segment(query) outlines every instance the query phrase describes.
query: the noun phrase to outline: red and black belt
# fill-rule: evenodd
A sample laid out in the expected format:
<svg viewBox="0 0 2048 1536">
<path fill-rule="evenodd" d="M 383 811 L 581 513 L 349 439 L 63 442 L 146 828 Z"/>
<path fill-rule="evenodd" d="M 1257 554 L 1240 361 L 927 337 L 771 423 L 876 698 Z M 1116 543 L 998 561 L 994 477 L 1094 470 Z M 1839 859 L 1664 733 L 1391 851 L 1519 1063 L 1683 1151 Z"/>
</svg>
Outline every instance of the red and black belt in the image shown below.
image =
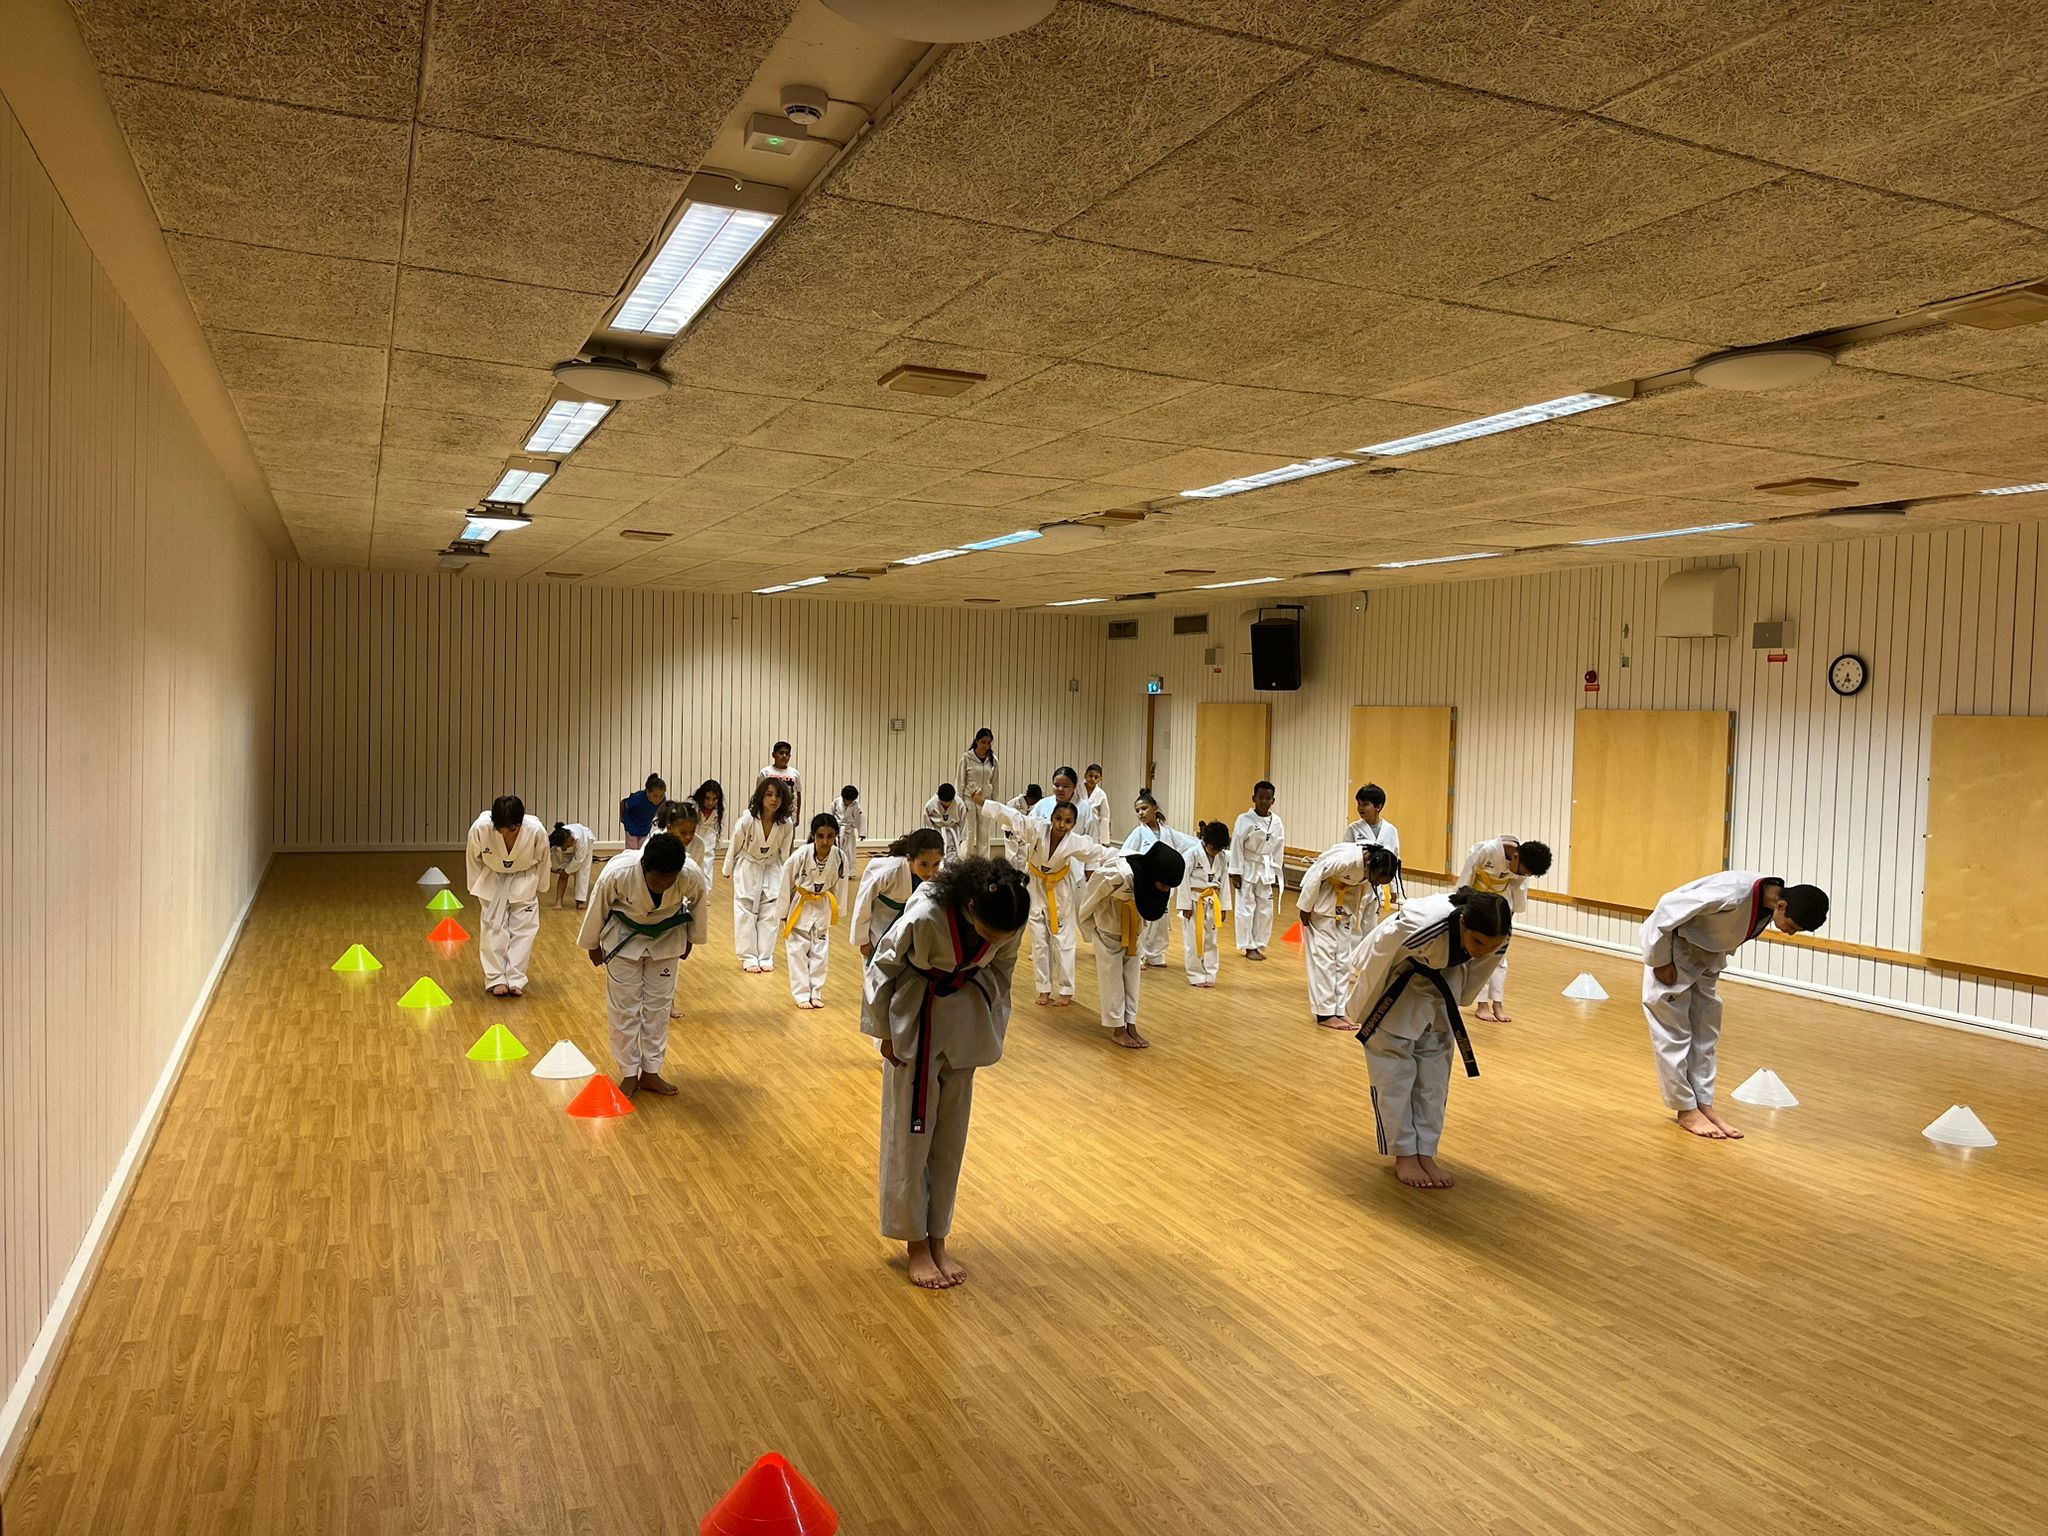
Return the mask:
<svg viewBox="0 0 2048 1536">
<path fill-rule="evenodd" d="M 917 1043 L 914 1060 L 915 1079 L 910 1130 L 913 1135 L 924 1134 L 927 1128 L 932 1047 L 932 1015 L 936 999 L 957 994 L 973 983 L 989 947 L 988 941 L 980 938 L 971 957 L 965 951 L 959 914 L 949 909 L 947 916 L 956 964 L 950 971 L 911 966 L 925 981 L 925 993 L 920 1006 Z"/>
</svg>

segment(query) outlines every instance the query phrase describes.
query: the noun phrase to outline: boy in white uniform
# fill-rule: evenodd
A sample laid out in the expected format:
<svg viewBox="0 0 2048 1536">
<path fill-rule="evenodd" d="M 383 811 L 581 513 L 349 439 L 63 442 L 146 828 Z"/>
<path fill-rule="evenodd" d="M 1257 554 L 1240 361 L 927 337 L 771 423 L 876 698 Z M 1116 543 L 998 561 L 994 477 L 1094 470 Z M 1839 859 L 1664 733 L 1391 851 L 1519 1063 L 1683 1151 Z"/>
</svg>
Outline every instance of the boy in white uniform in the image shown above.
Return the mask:
<svg viewBox="0 0 2048 1536">
<path fill-rule="evenodd" d="M 838 845 L 851 860 L 855 855 L 865 832 L 865 817 L 857 785 L 844 785 L 839 797 L 830 808 L 838 827 Z"/>
<path fill-rule="evenodd" d="M 1454 1040 L 1470 1077 L 1479 1072 L 1459 1010 L 1476 996 L 1510 940 L 1512 917 L 1502 897 L 1461 888 L 1453 894 L 1411 900 L 1374 928 L 1363 943 L 1345 1011 L 1367 1053 L 1379 1151 L 1394 1158 L 1394 1171 L 1403 1184 L 1416 1188 L 1449 1188 L 1456 1180 L 1433 1161 L 1442 1132 L 1450 1079 L 1450 1049 Z"/>
<path fill-rule="evenodd" d="M 1296 901 L 1303 932 L 1308 989 L 1314 1021 L 1325 1028 L 1356 1029 L 1343 1012 L 1355 956 L 1363 937 L 1379 920 L 1381 891 L 1390 887 L 1399 864 L 1391 852 L 1375 845 L 1346 841 L 1323 852 L 1303 874 Z"/>
<path fill-rule="evenodd" d="M 1182 915 L 1184 962 L 1190 985 L 1211 989 L 1216 985 L 1220 967 L 1220 927 L 1223 914 L 1231 910 L 1228 852 L 1232 829 L 1220 822 L 1202 823 L 1196 852 L 1187 856 L 1186 876 L 1179 889 L 1178 906 Z"/>
<path fill-rule="evenodd" d="M 985 802 L 977 809 L 992 816 L 1014 840 L 1030 883 L 1030 921 L 1039 1007 L 1073 1005 L 1081 885 L 1090 864 L 1105 855 L 1101 844 L 1074 831 L 1076 806 L 1059 803 L 1046 821 L 995 802 Z"/>
<path fill-rule="evenodd" d="M 1045 796 L 1042 786 L 1031 782 L 1022 794 L 1006 802 L 1009 807 L 1028 816 Z M 1008 861 L 1020 869 L 1025 867 L 1025 855 L 1016 834 L 1003 829 L 1000 835 L 1004 854 Z M 990 837 L 992 848 L 996 840 L 996 833 L 992 829 Z M 994 827 L 1001 828 L 1005 825 L 999 820 L 994 820 Z M 981 813 L 982 807 L 976 806 L 977 814 Z"/>
<path fill-rule="evenodd" d="M 1359 817 L 1348 825 L 1346 839 L 1356 843 L 1385 847 L 1398 858 L 1400 854 L 1400 842 L 1397 829 L 1383 815 L 1387 797 L 1384 790 L 1376 784 L 1369 783 L 1357 789 L 1354 800 Z"/>
<path fill-rule="evenodd" d="M 671 833 L 655 833 L 637 850 L 629 850 L 609 859 L 596 883 L 594 897 L 585 913 L 578 941 L 607 975 L 607 1006 L 611 1045 L 621 1073 L 620 1088 L 629 1098 L 643 1088 L 660 1096 L 673 1096 L 678 1090 L 661 1077 L 679 967 L 701 934 L 698 910 L 708 894 L 704 872 L 688 858 L 682 840 Z"/>
<path fill-rule="evenodd" d="M 1812 885 L 1786 885 L 1781 877 L 1729 870 L 1694 880 L 1663 897 L 1641 930 L 1645 974 L 1643 999 L 1664 1099 L 1682 1128 L 1704 1139 L 1741 1139 L 1742 1134 L 1715 1112 L 1716 1050 L 1723 1017 L 1717 981 L 1734 950 L 1770 927 L 1788 935 L 1820 929 L 1829 914 L 1827 893 Z"/>
<path fill-rule="evenodd" d="M 800 814 L 802 802 L 801 772 L 791 766 L 792 747 L 787 741 L 777 741 L 772 747 L 771 762 L 760 770 L 757 779 L 772 778 L 784 783 L 789 795 L 792 819 Z"/>
<path fill-rule="evenodd" d="M 566 899 L 572 890 L 577 910 L 585 910 L 591 883 L 595 836 L 592 830 L 580 824 L 555 823 L 548 836 L 550 879 L 554 894 L 553 909 L 562 910 Z"/>
<path fill-rule="evenodd" d="M 1162 918 L 1185 875 L 1185 863 L 1179 851 L 1162 840 L 1141 853 L 1126 853 L 1099 866 L 1090 876 L 1078 917 L 1095 950 L 1102 1026 L 1111 1030 L 1113 1043 L 1132 1050 L 1150 1047 L 1138 1029 L 1138 1014 L 1142 968 L 1140 937 L 1143 923 Z"/>
<path fill-rule="evenodd" d="M 1083 786 L 1080 798 L 1087 808 L 1087 815 L 1090 825 L 1082 828 L 1085 833 L 1107 846 L 1111 833 L 1111 820 L 1107 795 L 1102 786 L 1103 771 L 1100 764 L 1092 763 L 1085 768 Z"/>
<path fill-rule="evenodd" d="M 1457 884 L 1503 896 L 1518 920 L 1527 908 L 1529 880 L 1546 875 L 1552 864 L 1551 850 L 1542 841 L 1523 841 L 1507 834 L 1472 845 L 1461 867 Z M 1475 1018 L 1491 1022 L 1512 1022 L 1504 1007 L 1508 963 L 1504 958 L 1494 970 L 1476 1005 Z"/>
<path fill-rule="evenodd" d="M 969 811 L 967 802 L 961 799 L 953 783 L 940 783 L 937 791 L 927 802 L 923 810 L 923 825 L 940 833 L 945 845 L 944 858 L 950 860 L 963 856 L 969 827 Z"/>
<path fill-rule="evenodd" d="M 1270 940 L 1279 891 L 1284 882 L 1285 832 L 1281 818 L 1273 811 L 1277 791 L 1271 781 L 1261 780 L 1253 788 L 1253 807 L 1238 818 L 1232 835 L 1231 867 L 1236 909 L 1234 919 L 1238 945 L 1248 960 L 1263 961 Z"/>
<path fill-rule="evenodd" d="M 822 1009 L 822 995 L 829 969 L 831 930 L 839 919 L 841 902 L 852 875 L 852 864 L 845 850 L 837 846 L 838 822 L 831 813 L 820 813 L 811 820 L 809 844 L 793 853 L 783 867 L 779 899 L 788 915 L 783 928 L 792 995 L 799 1008 Z"/>
<path fill-rule="evenodd" d="M 523 802 L 517 795 L 500 796 L 470 827 L 466 847 L 467 887 L 481 905 L 480 957 L 488 991 L 495 997 L 518 997 L 527 983 L 527 966 L 539 927 L 538 898 L 548 870 L 548 830 L 538 818 L 526 814 Z"/>
</svg>

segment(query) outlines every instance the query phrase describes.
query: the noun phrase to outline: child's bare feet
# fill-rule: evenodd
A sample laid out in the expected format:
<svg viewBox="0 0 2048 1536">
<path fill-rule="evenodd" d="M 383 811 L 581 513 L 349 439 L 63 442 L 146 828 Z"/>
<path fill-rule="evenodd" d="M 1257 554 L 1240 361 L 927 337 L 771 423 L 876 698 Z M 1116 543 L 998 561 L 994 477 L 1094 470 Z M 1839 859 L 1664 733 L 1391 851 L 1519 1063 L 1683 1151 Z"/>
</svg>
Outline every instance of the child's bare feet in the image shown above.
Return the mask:
<svg viewBox="0 0 2048 1536">
<path fill-rule="evenodd" d="M 1676 1118 L 1678 1124 L 1693 1135 L 1708 1139 L 1728 1139 L 1726 1134 L 1712 1118 L 1698 1108 L 1678 1111 Z"/>
<path fill-rule="evenodd" d="M 1420 1155 L 1417 1160 L 1425 1173 L 1430 1178 L 1433 1187 L 1444 1188 L 1452 1187 L 1456 1181 L 1452 1175 L 1436 1164 L 1432 1156 Z"/>
<path fill-rule="evenodd" d="M 1267 958 L 1262 949 L 1254 949 L 1246 951 L 1245 959 L 1256 962 L 1262 962 Z"/>
<path fill-rule="evenodd" d="M 640 1083 L 638 1074 L 622 1076 L 619 1084 L 621 1093 L 628 1098 L 634 1097 L 637 1093 Z"/>
<path fill-rule="evenodd" d="M 523 988 L 515 987 L 508 987 L 504 995 L 511 998 L 518 998 L 523 996 Z"/>
<path fill-rule="evenodd" d="M 1129 1049 L 1141 1049 L 1148 1048 L 1150 1043 L 1141 1036 L 1133 1026 L 1126 1025 L 1113 1031 L 1110 1037 L 1114 1044 Z"/>
<path fill-rule="evenodd" d="M 1726 1139 L 1743 1139 L 1744 1133 L 1717 1114 L 1711 1105 L 1701 1105 L 1700 1110 L 1722 1133 Z"/>
<path fill-rule="evenodd" d="M 945 1240 L 933 1238 L 929 1244 L 932 1257 L 942 1273 L 951 1284 L 958 1285 L 966 1280 L 968 1272 L 946 1249 Z"/>
<path fill-rule="evenodd" d="M 1355 1032 L 1355 1027 L 1348 1018 L 1342 1015 L 1337 1016 L 1319 1017 L 1317 1021 L 1318 1025 L 1327 1029 L 1350 1032 Z"/>
<path fill-rule="evenodd" d="M 1413 1155 L 1400 1155 L 1395 1158 L 1394 1173 L 1403 1184 L 1418 1189 L 1437 1187 L 1433 1178 L 1425 1167 L 1421 1158 Z"/>
<path fill-rule="evenodd" d="M 678 1092 L 678 1088 L 660 1076 L 658 1072 L 643 1072 L 638 1079 L 640 1088 L 661 1096 L 675 1096 Z"/>
<path fill-rule="evenodd" d="M 1481 1021 L 1491 1022 L 1496 1021 L 1497 1016 L 1491 1003 L 1482 1002 L 1476 1006 L 1474 1014 L 1475 1018 Z"/>
<path fill-rule="evenodd" d="M 1050 1007 L 1054 1005 L 1054 999 L 1052 994 L 1048 992 L 1040 992 L 1037 997 L 1037 1005 L 1041 1007 Z"/>
<path fill-rule="evenodd" d="M 1055 999 L 1054 1006 L 1059 1007 L 1070 1007 L 1074 1005 L 1074 1000 L 1073 996 L 1069 994 L 1060 996 Z"/>
<path fill-rule="evenodd" d="M 490 995 L 502 998 L 510 995 L 510 989 L 502 984 L 496 984 L 489 988 Z"/>
<path fill-rule="evenodd" d="M 937 1261 L 927 1240 L 916 1240 L 908 1243 L 908 1267 L 910 1282 L 922 1288 L 934 1290 L 948 1288 L 955 1282 L 947 1278 Z"/>
<path fill-rule="evenodd" d="M 1508 1014 L 1502 1005 L 1496 1005 L 1494 1016 L 1495 1022 L 1506 1023 L 1513 1021 L 1512 1015 Z"/>
</svg>

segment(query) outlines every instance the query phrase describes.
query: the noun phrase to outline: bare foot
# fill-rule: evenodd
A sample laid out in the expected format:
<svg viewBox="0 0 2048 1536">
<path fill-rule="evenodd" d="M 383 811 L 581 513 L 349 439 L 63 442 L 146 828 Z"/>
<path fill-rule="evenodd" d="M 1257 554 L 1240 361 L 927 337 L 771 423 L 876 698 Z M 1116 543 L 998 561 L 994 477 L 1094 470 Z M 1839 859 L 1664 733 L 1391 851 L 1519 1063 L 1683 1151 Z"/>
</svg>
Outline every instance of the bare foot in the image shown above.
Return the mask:
<svg viewBox="0 0 2048 1536">
<path fill-rule="evenodd" d="M 1051 993 L 1047 992 L 1040 992 L 1037 997 L 1037 1005 L 1041 1007 L 1050 1007 L 1054 1005 L 1054 999 Z"/>
<path fill-rule="evenodd" d="M 948 1288 L 955 1283 L 944 1274 L 931 1250 L 930 1244 L 922 1239 L 908 1243 L 908 1267 L 910 1282 L 922 1288 L 934 1290 Z"/>
<path fill-rule="evenodd" d="M 1423 1189 L 1438 1187 L 1421 1158 L 1411 1155 L 1402 1155 L 1395 1158 L 1394 1173 L 1403 1184 L 1413 1188 Z"/>
<path fill-rule="evenodd" d="M 947 1252 L 944 1239 L 931 1239 L 930 1244 L 931 1254 L 941 1272 L 951 1284 L 958 1285 L 966 1280 L 969 1271 Z"/>
<path fill-rule="evenodd" d="M 639 1079 L 639 1085 L 642 1089 L 660 1096 L 675 1096 L 678 1092 L 678 1088 L 660 1076 L 658 1072 L 641 1072 Z"/>
<path fill-rule="evenodd" d="M 561 901 L 557 901 L 552 904 L 552 910 L 559 911 L 564 910 L 564 906 Z"/>
<path fill-rule="evenodd" d="M 1711 1105 L 1701 1105 L 1700 1110 L 1723 1134 L 1728 1139 L 1744 1139 L 1744 1133 L 1717 1114 Z"/>
<path fill-rule="evenodd" d="M 1456 1181 L 1454 1177 L 1435 1163 L 1433 1157 L 1426 1155 L 1420 1155 L 1417 1160 L 1431 1180 L 1433 1187 L 1446 1188 L 1454 1186 Z"/>
<path fill-rule="evenodd" d="M 1693 1135 L 1706 1139 L 1728 1139 L 1726 1133 L 1706 1114 L 1697 1108 L 1679 1111 L 1676 1118 L 1678 1124 Z"/>
<path fill-rule="evenodd" d="M 1514 1021 L 1512 1015 L 1506 1013 L 1502 1007 L 1496 1005 L 1494 1017 L 1495 1022 L 1506 1023 Z"/>
<path fill-rule="evenodd" d="M 1254 949 L 1246 952 L 1246 959 L 1255 962 L 1262 962 L 1267 958 L 1263 951 L 1259 949 Z"/>
<path fill-rule="evenodd" d="M 628 1098 L 635 1097 L 640 1084 L 640 1077 L 636 1074 L 621 1077 L 619 1084 L 621 1093 Z"/>
<path fill-rule="evenodd" d="M 1113 1031 L 1110 1038 L 1114 1044 L 1129 1049 L 1141 1049 L 1148 1048 L 1150 1042 L 1142 1038 L 1132 1026 L 1124 1026 Z"/>
<path fill-rule="evenodd" d="M 505 995 L 512 998 L 518 998 L 523 996 L 523 988 L 517 987 L 507 987 Z"/>
<path fill-rule="evenodd" d="M 1356 1028 L 1347 1017 L 1340 1015 L 1317 1019 L 1317 1023 L 1322 1027 L 1328 1029 L 1356 1033 Z"/>
<path fill-rule="evenodd" d="M 1475 1009 L 1474 1017 L 1481 1021 L 1492 1022 L 1496 1021 L 1496 1015 L 1490 1003 L 1480 1003 Z"/>
<path fill-rule="evenodd" d="M 1055 1001 L 1054 1006 L 1059 1007 L 1070 1007 L 1074 1005 L 1074 998 L 1070 995 L 1061 995 Z"/>
<path fill-rule="evenodd" d="M 509 988 L 500 983 L 489 988 L 490 995 L 501 998 L 509 995 Z"/>
</svg>

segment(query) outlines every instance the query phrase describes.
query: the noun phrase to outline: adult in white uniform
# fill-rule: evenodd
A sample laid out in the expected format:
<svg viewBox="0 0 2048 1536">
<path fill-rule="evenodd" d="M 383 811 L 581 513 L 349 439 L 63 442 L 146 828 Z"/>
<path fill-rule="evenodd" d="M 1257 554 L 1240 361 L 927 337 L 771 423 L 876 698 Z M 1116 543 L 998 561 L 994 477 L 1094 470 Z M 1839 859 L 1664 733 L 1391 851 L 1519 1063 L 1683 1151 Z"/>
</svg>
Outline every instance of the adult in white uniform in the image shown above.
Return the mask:
<svg viewBox="0 0 2048 1536">
<path fill-rule="evenodd" d="M 968 822 L 965 841 L 966 851 L 976 855 L 990 855 L 998 829 L 993 821 L 982 817 L 977 808 L 977 795 L 983 799 L 999 799 L 999 763 L 995 753 L 993 731 L 986 726 L 976 732 L 968 750 L 964 752 L 956 769 L 955 784 L 958 793 L 966 803 Z"/>
<path fill-rule="evenodd" d="M 1476 843 L 1468 850 L 1459 873 L 1458 884 L 1503 896 L 1518 920 L 1528 905 L 1528 882 L 1549 872 L 1552 861 L 1551 850 L 1543 842 L 1504 835 Z M 1475 1018 L 1491 1022 L 1512 1022 L 1504 1004 L 1508 964 L 1504 958 L 1493 972 L 1475 1008 Z"/>
<path fill-rule="evenodd" d="M 548 870 L 548 828 L 537 818 L 526 814 L 522 800 L 516 795 L 500 796 L 470 827 L 466 848 L 467 887 L 481 905 L 480 955 L 486 986 L 493 996 L 521 996 L 528 981 L 527 967 L 539 925 L 539 894 Z"/>
<path fill-rule="evenodd" d="M 581 824 L 557 822 L 548 835 L 550 882 L 553 889 L 553 908 L 560 911 L 572 892 L 577 910 L 585 910 L 591 885 L 595 835 L 591 829 Z"/>
<path fill-rule="evenodd" d="M 606 973 L 607 1012 L 612 1050 L 621 1073 L 620 1088 L 629 1097 L 644 1089 L 661 1096 L 672 1096 L 678 1090 L 661 1077 L 680 964 L 702 935 L 698 913 L 709 892 L 703 871 L 689 859 L 683 841 L 673 833 L 654 833 L 639 850 L 628 850 L 609 860 L 597 880 L 594 897 L 584 915 L 578 941 Z"/>
<path fill-rule="evenodd" d="M 917 888 L 936 874 L 944 856 L 943 839 L 930 828 L 918 828 L 891 843 L 885 853 L 871 858 L 862 873 L 849 928 L 865 959 L 871 961 L 876 947 L 901 916 Z"/>
<path fill-rule="evenodd" d="M 1717 981 L 1734 950 L 1770 927 L 1788 935 L 1820 929 L 1829 913 L 1827 893 L 1812 885 L 1787 885 L 1780 877 L 1739 870 L 1707 875 L 1664 895 L 1640 931 L 1645 972 L 1643 999 L 1663 1097 L 1684 1129 L 1706 1139 L 1740 1139 L 1742 1134 L 1715 1111 L 1716 1052 L 1723 1011 Z"/>
<path fill-rule="evenodd" d="M 1151 790 L 1140 790 L 1133 804 L 1137 824 L 1121 845 L 1122 851 L 1128 853 L 1142 852 L 1163 841 L 1182 854 L 1184 862 L 1201 849 L 1197 840 L 1170 827 L 1166 822 L 1161 808 Z M 1163 968 L 1171 924 L 1169 913 L 1163 911 L 1160 916 L 1143 924 L 1140 936 L 1140 961 L 1145 968 Z"/>
<path fill-rule="evenodd" d="M 845 785 L 830 809 L 838 826 L 838 844 L 845 852 L 850 860 L 856 856 L 859 845 L 865 833 L 865 815 L 857 785 Z"/>
<path fill-rule="evenodd" d="M 1366 1050 L 1380 1153 L 1394 1157 L 1394 1171 L 1403 1183 L 1416 1188 L 1448 1188 L 1456 1181 L 1434 1161 L 1442 1132 L 1450 1079 L 1450 1053 L 1454 1039 L 1470 1076 L 1479 1075 L 1460 1012 L 1478 993 L 1509 942 L 1512 920 L 1506 902 L 1498 896 L 1462 888 L 1452 894 L 1411 900 L 1373 929 L 1364 942 L 1345 1010 Z"/>
<path fill-rule="evenodd" d="M 724 862 L 725 873 L 733 877 L 734 943 L 744 971 L 753 972 L 772 971 L 782 870 L 794 849 L 794 826 L 786 786 L 778 779 L 764 778 L 757 784 L 747 810 L 736 826 Z"/>
<path fill-rule="evenodd" d="M 1116 1045 L 1133 1049 L 1147 1049 L 1150 1043 L 1139 1031 L 1138 1019 L 1142 963 L 1140 945 L 1142 924 L 1162 918 L 1185 875 L 1185 863 L 1179 851 L 1162 840 L 1141 853 L 1125 853 L 1098 866 L 1091 874 L 1079 913 L 1079 924 L 1088 934 L 1095 950 L 1100 1006 L 1099 1020 Z"/>
<path fill-rule="evenodd" d="M 1108 797 L 1102 785 L 1103 771 L 1100 764 L 1091 763 L 1085 769 L 1080 799 L 1087 809 L 1087 817 L 1092 819 L 1085 832 L 1107 847 L 1111 836 L 1111 818 Z"/>
<path fill-rule="evenodd" d="M 842 902 L 852 877 L 852 862 L 846 851 L 837 845 L 838 821 L 828 811 L 812 818 L 809 843 L 793 852 L 783 866 L 779 896 L 780 907 L 787 915 L 782 929 L 789 966 L 791 993 L 799 1008 L 823 1009 L 823 993 L 829 970 L 831 930 L 839 921 Z"/>
<path fill-rule="evenodd" d="M 1231 911 L 1229 871 L 1230 828 L 1221 822 L 1203 822 L 1195 852 L 1186 856 L 1187 872 L 1176 900 L 1182 917 L 1184 963 L 1190 985 L 1207 988 L 1216 986 L 1220 967 L 1220 932 L 1222 915 Z"/>
<path fill-rule="evenodd" d="M 1264 961 L 1271 936 L 1279 893 L 1284 884 L 1285 832 L 1283 821 L 1273 809 L 1277 790 L 1270 781 L 1260 780 L 1253 788 L 1253 807 L 1236 818 L 1231 849 L 1232 880 L 1236 910 L 1233 918 L 1238 946 L 1249 960 Z"/>
<path fill-rule="evenodd" d="M 945 857 L 950 860 L 964 855 L 969 832 L 970 816 L 969 806 L 952 783 L 946 782 L 927 800 L 922 813 L 922 824 L 940 833 L 945 846 Z"/>
<path fill-rule="evenodd" d="M 1356 1029 L 1344 1015 L 1348 988 L 1359 944 L 1380 918 L 1380 892 L 1391 885 L 1398 865 L 1393 853 L 1376 846 L 1347 841 L 1334 845 L 1318 857 L 1303 875 L 1296 900 L 1302 926 L 1309 997 L 1315 1023 L 1334 1029 Z"/>
<path fill-rule="evenodd" d="M 1073 1002 L 1082 882 L 1090 865 L 1106 855 L 1099 843 L 1074 831 L 1075 806 L 1061 803 L 1045 821 L 996 802 L 985 802 L 979 809 L 994 815 L 1017 845 L 1030 883 L 1030 919 L 1038 1006 L 1071 1006 Z"/>
<path fill-rule="evenodd" d="M 1103 841 L 1096 829 L 1103 822 L 1079 791 L 1079 782 L 1071 766 L 1061 766 L 1053 775 L 1051 796 L 1039 800 L 1031 809 L 1031 815 L 1042 821 L 1049 820 L 1054 808 L 1061 803 L 1074 805 L 1076 816 L 1076 831 L 1099 842 Z"/>
<path fill-rule="evenodd" d="M 1029 905 L 1023 872 L 985 858 L 948 864 L 916 890 L 900 920 L 882 936 L 866 974 L 861 1030 L 878 1041 L 885 1060 L 879 1188 L 880 1225 L 884 1236 L 907 1243 L 909 1278 L 918 1286 L 940 1290 L 962 1283 L 967 1273 L 947 1252 L 971 1113 L 975 1072 L 1001 1060 L 1011 1008 L 1012 976 Z"/>
</svg>

